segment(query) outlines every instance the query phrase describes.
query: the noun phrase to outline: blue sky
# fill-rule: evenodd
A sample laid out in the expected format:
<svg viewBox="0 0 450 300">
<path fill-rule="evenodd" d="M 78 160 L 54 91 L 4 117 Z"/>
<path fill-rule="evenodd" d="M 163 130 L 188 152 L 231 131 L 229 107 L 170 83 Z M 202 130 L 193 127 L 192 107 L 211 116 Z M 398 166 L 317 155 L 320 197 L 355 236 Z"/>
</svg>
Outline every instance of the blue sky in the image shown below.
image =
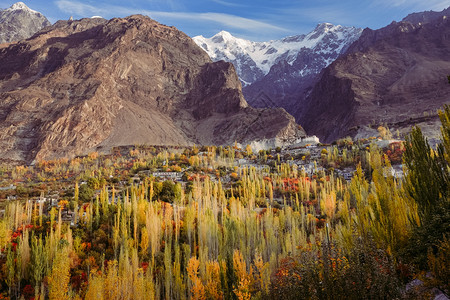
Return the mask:
<svg viewBox="0 0 450 300">
<path fill-rule="evenodd" d="M 46 0 L 21 0 L 29 7 L 42 13 L 52 22 L 61 19 L 67 19 L 72 15 L 76 20 L 83 17 L 100 16 L 105 18 L 122 17 L 138 13 L 147 15 L 164 24 L 174 26 L 191 36 L 202 35 L 209 37 L 222 30 L 226 30 L 239 37 L 260 41 L 281 38 L 287 36 L 310 32 L 318 23 L 326 22 L 348 26 L 367 27 L 375 29 L 385 26 L 394 20 L 399 21 L 409 13 L 428 10 L 439 11 L 450 6 L 450 0 L 309 0 L 202 0 L 132 0 L 128 1 L 112 0 L 108 1 L 98 0 L 79 0 L 75 1 L 63 0 L 50 1 Z M 17 1 L 0 0 L 0 8 L 7 8 Z"/>
</svg>

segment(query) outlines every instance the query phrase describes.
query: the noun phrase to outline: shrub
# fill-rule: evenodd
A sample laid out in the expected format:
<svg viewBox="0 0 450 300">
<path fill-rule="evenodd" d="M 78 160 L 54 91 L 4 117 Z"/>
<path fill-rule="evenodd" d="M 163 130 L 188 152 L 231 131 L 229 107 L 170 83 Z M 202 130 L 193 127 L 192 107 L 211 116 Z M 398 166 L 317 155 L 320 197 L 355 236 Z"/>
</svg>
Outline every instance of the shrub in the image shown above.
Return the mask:
<svg viewBox="0 0 450 300">
<path fill-rule="evenodd" d="M 282 260 L 280 266 L 272 277 L 270 295 L 271 299 L 396 299 L 401 297 L 401 282 L 397 276 L 392 257 L 386 251 L 378 249 L 372 240 L 360 240 L 347 255 L 334 244 L 323 243 L 321 246 L 315 247 L 310 246 L 297 257 L 289 257 Z"/>
<path fill-rule="evenodd" d="M 160 200 L 165 202 L 172 203 L 173 203 L 175 199 L 179 199 L 181 196 L 181 187 L 177 184 L 176 184 L 169 180 L 163 182 L 162 187 L 160 194 Z"/>
<path fill-rule="evenodd" d="M 86 202 L 90 202 L 94 196 L 94 191 L 91 187 L 86 184 L 84 184 L 80 186 L 79 191 L 79 201 L 83 202 L 82 203 Z"/>
</svg>

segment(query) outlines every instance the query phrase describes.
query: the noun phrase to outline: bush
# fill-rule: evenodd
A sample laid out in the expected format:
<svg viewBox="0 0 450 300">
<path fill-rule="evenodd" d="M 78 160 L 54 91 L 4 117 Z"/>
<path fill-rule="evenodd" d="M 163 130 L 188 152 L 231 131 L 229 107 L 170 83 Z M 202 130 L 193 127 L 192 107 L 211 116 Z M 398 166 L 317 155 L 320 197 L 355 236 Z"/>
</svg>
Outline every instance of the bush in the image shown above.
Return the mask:
<svg viewBox="0 0 450 300">
<path fill-rule="evenodd" d="M 93 199 L 94 195 L 94 191 L 91 187 L 86 184 L 84 184 L 80 186 L 79 191 L 79 201 L 83 202 L 82 203 L 86 202 L 90 202 Z"/>
<path fill-rule="evenodd" d="M 430 283 L 431 287 L 437 287 L 447 295 L 450 295 L 450 241 L 446 236 L 443 241 L 437 246 L 437 251 L 435 255 L 431 250 L 428 255 L 428 260 L 429 266 L 433 276 Z"/>
<path fill-rule="evenodd" d="M 426 270 L 428 266 L 428 259 L 427 254 L 430 250 L 432 254 L 437 254 L 438 250 L 438 245 L 444 241 L 445 236 L 450 230 L 450 202 L 446 201 L 436 206 L 433 214 L 429 215 L 426 219 L 422 220 L 422 226 L 415 228 L 406 248 L 402 250 L 401 255 L 407 260 L 416 265 L 422 270 Z"/>
<path fill-rule="evenodd" d="M 180 186 L 169 180 L 163 182 L 161 191 L 159 195 L 160 200 L 166 202 L 171 203 L 175 202 L 173 201 L 181 197 L 181 186 Z"/>
<path fill-rule="evenodd" d="M 392 257 L 386 251 L 378 249 L 373 241 L 364 241 L 360 239 L 348 255 L 344 254 L 343 250 L 338 248 L 333 244 L 324 243 L 320 246 L 314 247 L 310 246 L 297 257 L 289 257 L 282 260 L 281 265 L 272 277 L 270 291 L 270 299 L 396 299 L 401 298 L 401 289 L 402 283 L 397 276 Z"/>
</svg>

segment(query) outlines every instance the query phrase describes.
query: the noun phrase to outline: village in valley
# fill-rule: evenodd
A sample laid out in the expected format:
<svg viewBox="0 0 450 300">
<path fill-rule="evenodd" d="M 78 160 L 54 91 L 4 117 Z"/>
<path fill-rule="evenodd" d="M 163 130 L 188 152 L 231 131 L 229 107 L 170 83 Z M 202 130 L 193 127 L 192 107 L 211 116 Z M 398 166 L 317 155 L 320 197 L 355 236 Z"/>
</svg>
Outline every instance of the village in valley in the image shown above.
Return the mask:
<svg viewBox="0 0 450 300">
<path fill-rule="evenodd" d="M 449 145 L 437 145 L 438 155 L 423 154 L 422 149 L 428 149 L 419 129 L 414 129 L 409 142 L 378 137 L 358 140 L 347 138 L 325 145 L 313 137 L 294 144 L 268 149 L 253 149 L 251 145 L 170 147 L 141 145 L 115 147 L 108 153 L 91 152 L 77 157 L 34 162 L 30 165 L 0 164 L 0 260 L 1 264 L 0 299 L 95 299 L 100 293 L 113 300 L 118 295 L 128 295 L 123 299 L 232 299 L 265 299 L 282 298 L 289 292 L 294 299 L 308 299 L 313 294 L 344 298 L 350 293 L 369 300 L 382 291 L 387 298 L 409 299 L 432 292 L 427 278 L 414 271 L 416 266 L 425 269 L 427 261 L 435 262 L 431 287 L 441 283 L 445 289 L 446 267 L 441 267 L 447 253 L 441 233 L 446 231 L 437 215 L 444 216 L 446 202 L 436 202 L 432 209 L 416 201 L 416 190 L 443 196 L 441 186 L 448 182 L 444 168 L 425 168 L 434 173 L 424 174 L 415 165 L 444 165 L 439 153 L 448 153 Z M 420 228 L 427 231 L 441 244 L 434 253 L 425 251 L 429 247 Z M 421 218 L 428 218 L 426 227 L 416 227 Z M 405 289 L 406 284 L 418 278 L 413 287 Z M 399 262 L 389 259 L 396 254 Z M 432 182 L 442 178 L 441 185 Z M 419 210 L 431 212 L 424 216 Z M 316 288 L 320 277 L 322 286 Z"/>
<path fill-rule="evenodd" d="M 370 168 L 369 157 L 371 151 L 382 151 L 392 163 L 388 171 L 389 175 L 399 179 L 403 178 L 403 167 L 401 159 L 404 148 L 401 140 L 385 140 L 375 137 L 354 142 L 349 138 L 340 140 L 332 145 L 320 143 L 318 138 L 314 137 L 297 144 L 254 152 L 249 144 L 245 147 L 236 143 L 233 147 L 209 147 L 205 146 L 181 147 L 161 147 L 145 146 L 117 147 L 111 150 L 111 154 L 101 154 L 94 152 L 76 158 L 37 162 L 29 166 L 0 166 L 0 217 L 5 213 L 4 207 L 8 202 L 18 200 L 33 206 L 38 205 L 47 217 L 52 209 L 61 210 L 61 219 L 72 226 L 76 226 L 77 216 L 75 200 L 75 189 L 83 193 L 81 200 L 87 203 L 100 194 L 105 185 L 118 196 L 133 185 L 139 185 L 150 179 L 162 183 L 166 181 L 180 185 L 184 188 L 191 186 L 194 180 L 220 182 L 223 188 L 229 190 L 238 185 L 243 171 L 253 170 L 270 179 L 272 174 L 281 174 L 283 165 L 295 171 L 296 175 L 311 180 L 323 180 L 332 176 L 349 182 L 355 173 L 358 161 L 368 172 Z M 273 199 L 278 207 L 292 200 L 284 193 L 274 193 Z M 269 202 L 268 195 L 265 203 L 259 203 L 265 208 Z M 110 194 L 109 202 L 113 201 Z"/>
</svg>

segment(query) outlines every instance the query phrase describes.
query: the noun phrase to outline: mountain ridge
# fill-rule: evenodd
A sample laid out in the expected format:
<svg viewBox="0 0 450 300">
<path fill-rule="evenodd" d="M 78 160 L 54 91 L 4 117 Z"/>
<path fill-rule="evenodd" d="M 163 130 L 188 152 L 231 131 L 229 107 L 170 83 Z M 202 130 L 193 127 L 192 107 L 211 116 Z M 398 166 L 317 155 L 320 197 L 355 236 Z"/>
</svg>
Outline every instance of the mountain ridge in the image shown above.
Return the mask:
<svg viewBox="0 0 450 300">
<path fill-rule="evenodd" d="M 430 21 L 413 23 L 409 21 L 393 22 L 389 25 L 377 30 L 365 29 L 360 37 L 348 50 L 347 54 L 339 58 L 323 71 L 320 78 L 301 108 L 294 114 L 298 122 L 303 125 L 309 134 L 315 134 L 325 141 L 332 141 L 346 136 L 363 137 L 376 135 L 377 126 L 388 126 L 393 132 L 398 131 L 402 135 L 406 134 L 412 125 L 420 125 L 429 138 L 439 138 L 439 127 L 436 112 L 444 104 L 450 103 L 450 86 L 446 77 L 450 72 L 450 63 L 447 59 L 450 55 L 450 42 L 447 37 L 450 33 L 450 25 L 449 18 L 441 13 L 448 14 L 448 9 L 442 12 L 432 13 L 428 12 L 415 14 L 405 20 L 425 20 L 425 14 Z"/>
<path fill-rule="evenodd" d="M 294 118 L 281 109 L 264 111 L 248 107 L 242 94 L 239 80 L 232 65 L 224 62 L 213 63 L 206 54 L 186 35 L 175 28 L 163 25 L 140 14 L 125 18 L 103 19 L 85 19 L 73 21 L 60 21 L 40 31 L 31 38 L 14 44 L 0 46 L 0 64 L 5 66 L 0 72 L 0 158 L 29 162 L 34 160 L 76 155 L 97 149 L 108 151 L 114 146 L 140 144 L 163 145 L 219 144 L 244 143 L 259 139 L 295 140 L 305 135 L 304 131 L 296 124 Z"/>
</svg>

